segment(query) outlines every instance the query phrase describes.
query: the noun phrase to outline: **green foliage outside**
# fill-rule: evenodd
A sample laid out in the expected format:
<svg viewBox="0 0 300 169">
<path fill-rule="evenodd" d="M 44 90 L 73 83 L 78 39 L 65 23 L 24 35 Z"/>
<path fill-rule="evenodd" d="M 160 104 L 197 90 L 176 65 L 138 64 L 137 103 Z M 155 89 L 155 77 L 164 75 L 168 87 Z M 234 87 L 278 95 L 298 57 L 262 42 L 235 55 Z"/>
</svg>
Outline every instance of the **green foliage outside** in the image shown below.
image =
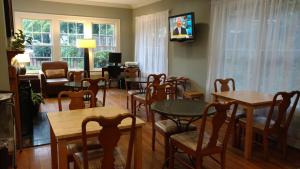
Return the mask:
<svg viewBox="0 0 300 169">
<path fill-rule="evenodd" d="M 106 51 L 95 51 L 94 56 L 94 66 L 95 68 L 99 68 L 107 66 L 108 62 L 108 53 L 110 52 Z"/>
</svg>

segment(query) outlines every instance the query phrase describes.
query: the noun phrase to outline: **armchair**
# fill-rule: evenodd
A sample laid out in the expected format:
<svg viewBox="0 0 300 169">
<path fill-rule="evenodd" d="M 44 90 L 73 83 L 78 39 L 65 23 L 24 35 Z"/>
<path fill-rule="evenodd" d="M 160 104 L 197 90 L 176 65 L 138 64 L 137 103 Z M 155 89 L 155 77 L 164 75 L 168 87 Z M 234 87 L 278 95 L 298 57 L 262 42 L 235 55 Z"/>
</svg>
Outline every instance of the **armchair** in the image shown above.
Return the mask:
<svg viewBox="0 0 300 169">
<path fill-rule="evenodd" d="M 48 97 L 50 95 L 57 95 L 59 92 L 64 90 L 65 88 L 64 84 L 69 81 L 68 76 L 67 78 L 68 72 L 68 66 L 66 62 L 60 61 L 55 61 L 51 62 L 43 62 L 41 66 L 41 70 L 42 69 L 39 74 L 39 75 L 41 82 L 42 93 L 44 97 Z"/>
</svg>

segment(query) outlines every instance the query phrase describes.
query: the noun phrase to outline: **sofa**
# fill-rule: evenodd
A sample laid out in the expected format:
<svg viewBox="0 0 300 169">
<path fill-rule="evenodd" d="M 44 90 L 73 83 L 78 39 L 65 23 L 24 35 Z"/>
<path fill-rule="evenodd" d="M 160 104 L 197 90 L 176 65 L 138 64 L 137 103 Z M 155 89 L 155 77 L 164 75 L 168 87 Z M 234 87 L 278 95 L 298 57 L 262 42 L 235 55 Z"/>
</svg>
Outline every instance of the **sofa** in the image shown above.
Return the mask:
<svg viewBox="0 0 300 169">
<path fill-rule="evenodd" d="M 68 75 L 68 67 L 67 62 L 59 61 L 53 61 L 51 62 L 43 62 L 41 66 L 41 69 L 39 74 L 41 82 L 42 93 L 44 97 L 48 97 L 51 96 L 56 95 L 61 91 L 65 90 L 67 88 L 63 85 L 67 82 L 69 82 Z"/>
</svg>

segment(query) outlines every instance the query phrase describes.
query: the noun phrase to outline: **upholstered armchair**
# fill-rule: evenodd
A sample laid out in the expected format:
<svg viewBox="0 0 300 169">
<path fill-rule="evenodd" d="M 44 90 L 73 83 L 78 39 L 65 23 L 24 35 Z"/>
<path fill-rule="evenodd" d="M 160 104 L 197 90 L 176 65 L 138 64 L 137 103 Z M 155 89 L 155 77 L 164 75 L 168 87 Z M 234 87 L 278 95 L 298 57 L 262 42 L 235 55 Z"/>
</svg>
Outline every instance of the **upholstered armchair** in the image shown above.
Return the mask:
<svg viewBox="0 0 300 169">
<path fill-rule="evenodd" d="M 48 97 L 50 95 L 56 95 L 61 91 L 65 89 L 65 88 L 64 84 L 69 81 L 68 76 L 68 67 L 67 62 L 59 61 L 54 61 L 52 62 L 43 62 L 41 66 L 40 76 L 42 91 L 42 93 L 44 97 Z"/>
</svg>

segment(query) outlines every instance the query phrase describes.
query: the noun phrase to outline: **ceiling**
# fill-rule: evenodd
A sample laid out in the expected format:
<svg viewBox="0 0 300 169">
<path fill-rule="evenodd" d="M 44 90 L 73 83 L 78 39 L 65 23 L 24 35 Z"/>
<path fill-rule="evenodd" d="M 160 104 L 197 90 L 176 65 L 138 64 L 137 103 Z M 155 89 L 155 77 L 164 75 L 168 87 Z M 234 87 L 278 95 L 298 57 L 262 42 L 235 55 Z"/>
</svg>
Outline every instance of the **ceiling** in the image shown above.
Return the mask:
<svg viewBox="0 0 300 169">
<path fill-rule="evenodd" d="M 40 0 L 43 1 L 48 1 L 66 3 L 78 4 L 87 5 L 104 6 L 110 7 L 127 8 L 132 9 L 147 5 L 162 0 Z"/>
</svg>

